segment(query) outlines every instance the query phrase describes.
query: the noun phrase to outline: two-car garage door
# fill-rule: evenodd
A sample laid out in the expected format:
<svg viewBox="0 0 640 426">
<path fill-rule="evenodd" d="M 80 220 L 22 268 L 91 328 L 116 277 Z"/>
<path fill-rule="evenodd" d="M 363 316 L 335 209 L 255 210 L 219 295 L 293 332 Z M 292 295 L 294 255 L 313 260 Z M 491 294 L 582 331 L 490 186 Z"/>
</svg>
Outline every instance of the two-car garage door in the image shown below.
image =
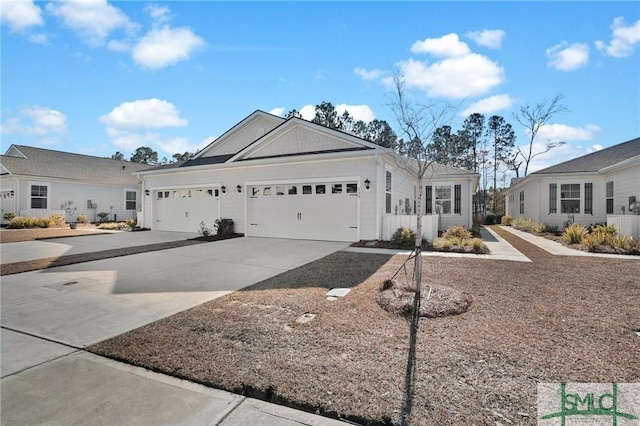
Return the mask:
<svg viewBox="0 0 640 426">
<path fill-rule="evenodd" d="M 248 186 L 247 215 L 248 220 L 246 234 L 250 236 L 337 241 L 358 241 L 358 182 L 348 181 L 284 184 L 268 184 Z"/>
</svg>

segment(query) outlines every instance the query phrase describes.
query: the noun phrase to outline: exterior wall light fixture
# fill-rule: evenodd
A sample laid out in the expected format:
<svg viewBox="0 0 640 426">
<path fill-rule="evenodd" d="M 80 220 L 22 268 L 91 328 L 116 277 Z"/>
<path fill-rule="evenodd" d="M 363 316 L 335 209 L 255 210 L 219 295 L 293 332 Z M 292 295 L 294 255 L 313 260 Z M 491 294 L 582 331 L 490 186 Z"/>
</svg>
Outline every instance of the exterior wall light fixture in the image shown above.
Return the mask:
<svg viewBox="0 0 640 426">
<path fill-rule="evenodd" d="M 238 193 L 241 193 L 242 191 L 242 187 L 239 183 L 236 187 Z"/>
<path fill-rule="evenodd" d="M 144 191 L 145 195 L 145 196 L 149 196 L 150 195 L 150 191 L 147 189 Z"/>
<path fill-rule="evenodd" d="M 226 192 L 226 188 L 223 184 L 223 186 L 220 187 L 222 188 L 220 188 L 222 193 L 225 194 Z"/>
<path fill-rule="evenodd" d="M 365 189 L 368 190 L 370 189 L 370 181 L 368 178 L 364 181 Z"/>
</svg>

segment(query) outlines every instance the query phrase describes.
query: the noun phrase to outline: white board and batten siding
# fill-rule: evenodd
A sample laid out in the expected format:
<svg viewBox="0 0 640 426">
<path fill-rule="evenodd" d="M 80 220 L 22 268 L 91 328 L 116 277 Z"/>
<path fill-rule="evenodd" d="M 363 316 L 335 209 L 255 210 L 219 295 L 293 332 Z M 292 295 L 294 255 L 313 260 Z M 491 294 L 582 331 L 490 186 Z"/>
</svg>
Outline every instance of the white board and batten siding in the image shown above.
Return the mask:
<svg viewBox="0 0 640 426">
<path fill-rule="evenodd" d="M 382 240 L 389 241 L 398 228 L 408 228 L 417 233 L 417 215 L 384 215 L 382 219 Z M 438 215 L 423 215 L 421 225 L 422 237 L 432 243 L 438 236 L 440 216 Z"/>
</svg>

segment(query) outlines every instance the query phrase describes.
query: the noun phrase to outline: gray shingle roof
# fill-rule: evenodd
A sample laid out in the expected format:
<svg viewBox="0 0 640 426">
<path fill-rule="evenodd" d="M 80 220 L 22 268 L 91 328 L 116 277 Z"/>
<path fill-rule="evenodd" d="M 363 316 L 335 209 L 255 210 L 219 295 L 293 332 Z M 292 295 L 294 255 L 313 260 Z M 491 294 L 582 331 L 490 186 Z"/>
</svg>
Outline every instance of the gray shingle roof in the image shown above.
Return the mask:
<svg viewBox="0 0 640 426">
<path fill-rule="evenodd" d="M 565 173 L 588 172 L 595 172 L 636 156 L 640 156 L 640 137 L 632 140 L 625 142 L 594 152 L 532 173 L 533 174 Z"/>
<path fill-rule="evenodd" d="M 45 178 L 56 178 L 108 184 L 138 185 L 141 181 L 131 173 L 151 167 L 149 165 L 92 156 L 77 154 L 19 145 L 14 145 L 7 150 L 7 154 L 14 148 L 20 151 L 26 158 L 10 155 L 0 155 L 0 162 L 12 175 L 33 176 Z"/>
</svg>

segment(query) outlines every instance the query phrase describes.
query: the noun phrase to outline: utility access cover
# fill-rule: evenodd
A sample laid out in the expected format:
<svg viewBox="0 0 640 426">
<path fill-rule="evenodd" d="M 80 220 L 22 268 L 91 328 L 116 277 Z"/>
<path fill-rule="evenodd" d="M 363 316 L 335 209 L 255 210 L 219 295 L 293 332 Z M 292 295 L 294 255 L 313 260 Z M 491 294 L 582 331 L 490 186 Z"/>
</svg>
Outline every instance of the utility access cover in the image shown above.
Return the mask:
<svg viewBox="0 0 640 426">
<path fill-rule="evenodd" d="M 350 288 L 334 288 L 327 292 L 326 295 L 328 297 L 333 297 L 338 298 L 346 296 L 351 290 Z"/>
</svg>

